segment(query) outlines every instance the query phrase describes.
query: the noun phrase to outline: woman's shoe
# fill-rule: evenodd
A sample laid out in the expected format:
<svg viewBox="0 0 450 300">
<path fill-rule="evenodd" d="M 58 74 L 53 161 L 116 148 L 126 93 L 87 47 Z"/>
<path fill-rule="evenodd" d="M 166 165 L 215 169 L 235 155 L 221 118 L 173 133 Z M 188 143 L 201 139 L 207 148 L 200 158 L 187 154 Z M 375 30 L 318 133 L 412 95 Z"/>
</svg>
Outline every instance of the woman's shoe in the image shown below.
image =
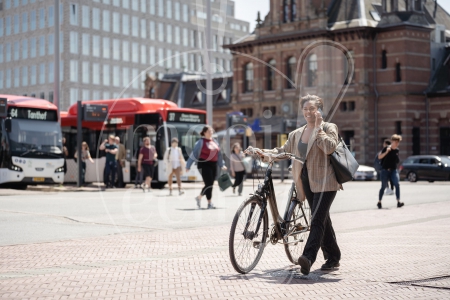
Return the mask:
<svg viewBox="0 0 450 300">
<path fill-rule="evenodd" d="M 329 259 L 321 266 L 321 270 L 328 271 L 330 271 L 340 267 L 340 263 L 336 261 Z"/>
<path fill-rule="evenodd" d="M 309 259 L 305 256 L 303 255 L 299 257 L 298 262 L 301 267 L 301 273 L 305 275 L 308 275 L 310 273 L 311 263 Z"/>
<path fill-rule="evenodd" d="M 235 194 L 235 187 L 233 187 L 233 194 Z"/>
<path fill-rule="evenodd" d="M 211 203 L 209 203 L 207 209 L 215 209 L 216 207 Z"/>
<path fill-rule="evenodd" d="M 179 195 L 183 195 L 185 192 L 183 190 L 179 190 Z"/>
<path fill-rule="evenodd" d="M 201 199 L 199 198 L 197 197 L 199 196 L 195 197 L 196 202 L 199 209 L 201 208 L 201 204 L 200 203 Z"/>
<path fill-rule="evenodd" d="M 172 190 L 170 188 L 169 192 L 169 196 L 172 196 Z"/>
</svg>

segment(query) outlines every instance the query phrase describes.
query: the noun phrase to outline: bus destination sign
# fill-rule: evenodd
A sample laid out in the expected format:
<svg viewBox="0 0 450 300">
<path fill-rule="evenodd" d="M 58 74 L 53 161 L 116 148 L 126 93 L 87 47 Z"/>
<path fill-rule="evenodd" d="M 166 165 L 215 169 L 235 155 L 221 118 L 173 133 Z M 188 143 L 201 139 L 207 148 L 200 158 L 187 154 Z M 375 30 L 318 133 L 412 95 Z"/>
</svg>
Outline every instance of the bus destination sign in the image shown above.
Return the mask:
<svg viewBox="0 0 450 300">
<path fill-rule="evenodd" d="M 11 118 L 22 119 L 26 119 L 42 121 L 57 121 L 57 114 L 55 110 L 48 110 L 29 108 L 14 107 L 10 107 L 8 110 L 11 117 Z"/>
<path fill-rule="evenodd" d="M 174 122 L 191 123 L 204 124 L 206 120 L 205 119 L 205 114 L 188 113 L 182 112 L 169 112 L 168 115 L 168 121 L 170 122 Z"/>
<path fill-rule="evenodd" d="M 103 122 L 107 119 L 108 111 L 108 105 L 95 105 L 87 104 L 83 106 L 83 119 L 84 121 Z"/>
<path fill-rule="evenodd" d="M 7 99 L 5 98 L 0 98 L 0 117 L 7 117 Z"/>
</svg>

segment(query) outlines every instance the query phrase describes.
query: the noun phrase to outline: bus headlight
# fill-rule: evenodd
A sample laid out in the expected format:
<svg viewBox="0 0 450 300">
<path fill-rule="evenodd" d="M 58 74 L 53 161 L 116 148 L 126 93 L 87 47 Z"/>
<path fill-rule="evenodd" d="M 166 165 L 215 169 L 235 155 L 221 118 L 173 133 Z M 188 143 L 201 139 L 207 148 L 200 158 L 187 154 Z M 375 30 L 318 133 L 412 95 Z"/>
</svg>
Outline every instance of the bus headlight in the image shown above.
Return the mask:
<svg viewBox="0 0 450 300">
<path fill-rule="evenodd" d="M 55 168 L 55 173 L 60 173 L 64 172 L 64 167 L 60 167 L 56 169 Z"/>
<path fill-rule="evenodd" d="M 20 167 L 13 164 L 11 164 L 10 169 L 11 170 L 19 172 L 23 172 L 23 169 Z"/>
</svg>

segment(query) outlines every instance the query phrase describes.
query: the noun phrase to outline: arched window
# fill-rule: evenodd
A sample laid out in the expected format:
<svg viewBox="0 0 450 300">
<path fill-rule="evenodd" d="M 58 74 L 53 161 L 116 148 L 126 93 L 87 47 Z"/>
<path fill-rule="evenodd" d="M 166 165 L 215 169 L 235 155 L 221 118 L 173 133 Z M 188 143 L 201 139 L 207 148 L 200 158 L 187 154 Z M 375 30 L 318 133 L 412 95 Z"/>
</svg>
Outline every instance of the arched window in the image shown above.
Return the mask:
<svg viewBox="0 0 450 300">
<path fill-rule="evenodd" d="M 268 62 L 267 69 L 267 90 L 274 90 L 275 88 L 275 71 L 276 61 L 273 59 L 272 59 Z"/>
<path fill-rule="evenodd" d="M 381 67 L 382 69 L 386 69 L 387 67 L 387 54 L 386 50 L 383 50 L 382 53 Z"/>
<path fill-rule="evenodd" d="M 253 91 L 253 82 L 254 76 L 253 67 L 253 63 L 247 63 L 244 68 L 244 92 L 249 92 Z"/>
<path fill-rule="evenodd" d="M 290 89 L 294 88 L 295 81 L 296 67 L 296 58 L 294 57 L 290 57 L 287 61 L 287 65 L 286 74 L 288 78 L 291 81 L 287 81 L 287 88 Z"/>
<path fill-rule="evenodd" d="M 286 23 L 288 22 L 289 18 L 289 3 L 288 5 L 289 0 L 283 0 L 283 22 Z"/>
<path fill-rule="evenodd" d="M 291 0 L 291 20 L 292 22 L 296 20 L 297 14 L 296 16 L 297 11 L 296 2 L 298 0 Z"/>
<path fill-rule="evenodd" d="M 402 81 L 401 76 L 401 65 L 402 64 L 398 63 L 396 65 L 396 82 L 400 82 Z"/>
<path fill-rule="evenodd" d="M 308 86 L 311 87 L 315 85 L 315 83 L 317 76 L 317 67 L 318 69 L 317 62 L 317 55 L 315 54 L 311 54 L 308 59 Z"/>
</svg>

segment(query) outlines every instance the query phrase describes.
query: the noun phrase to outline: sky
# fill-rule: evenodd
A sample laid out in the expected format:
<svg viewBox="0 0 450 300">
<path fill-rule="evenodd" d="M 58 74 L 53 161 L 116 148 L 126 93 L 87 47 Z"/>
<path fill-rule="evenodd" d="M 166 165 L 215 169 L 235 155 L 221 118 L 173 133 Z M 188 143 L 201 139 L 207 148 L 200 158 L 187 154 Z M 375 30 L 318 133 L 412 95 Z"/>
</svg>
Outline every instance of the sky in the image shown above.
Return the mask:
<svg viewBox="0 0 450 300">
<path fill-rule="evenodd" d="M 250 32 L 252 32 L 255 27 L 256 23 L 257 12 L 260 11 L 261 13 L 261 19 L 264 19 L 265 15 L 268 13 L 270 5 L 270 0 L 235 0 L 235 15 L 237 19 L 241 19 L 246 21 L 250 23 Z M 438 0 L 439 5 L 442 6 L 450 15 L 450 0 Z M 380 0 L 376 2 L 381 2 Z M 450 30 L 450 28 L 447 29 Z"/>
</svg>

